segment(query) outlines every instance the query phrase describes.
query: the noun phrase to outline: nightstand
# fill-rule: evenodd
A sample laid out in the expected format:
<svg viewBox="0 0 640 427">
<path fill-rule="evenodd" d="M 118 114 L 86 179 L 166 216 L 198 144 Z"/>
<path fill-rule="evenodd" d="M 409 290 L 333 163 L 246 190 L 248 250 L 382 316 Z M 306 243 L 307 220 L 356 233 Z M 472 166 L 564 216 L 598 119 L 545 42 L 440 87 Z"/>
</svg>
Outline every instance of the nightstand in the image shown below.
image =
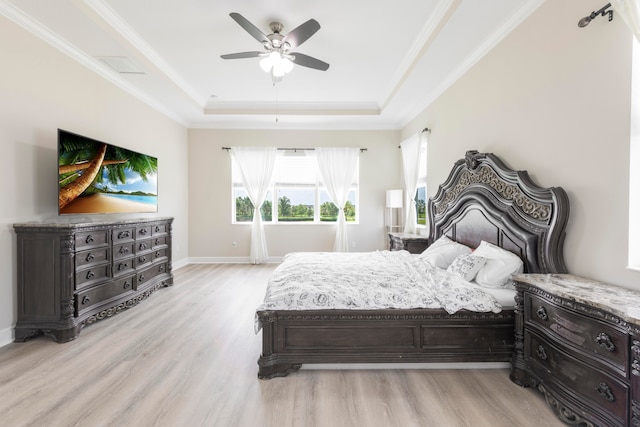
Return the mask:
<svg viewBox="0 0 640 427">
<path fill-rule="evenodd" d="M 389 250 L 393 251 L 406 250 L 411 253 L 418 254 L 424 251 L 428 246 L 428 237 L 422 235 L 396 232 L 388 232 L 389 240 Z"/>
</svg>

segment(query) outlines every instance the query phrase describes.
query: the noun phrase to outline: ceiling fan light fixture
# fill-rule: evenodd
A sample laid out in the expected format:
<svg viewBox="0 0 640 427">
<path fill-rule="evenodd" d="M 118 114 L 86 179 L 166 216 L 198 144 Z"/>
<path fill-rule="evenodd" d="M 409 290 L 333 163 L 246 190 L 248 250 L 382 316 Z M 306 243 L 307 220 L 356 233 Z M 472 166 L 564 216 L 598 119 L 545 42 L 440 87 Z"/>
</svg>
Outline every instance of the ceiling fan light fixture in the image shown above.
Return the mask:
<svg viewBox="0 0 640 427">
<path fill-rule="evenodd" d="M 284 56 L 279 52 L 272 51 L 269 55 L 265 57 L 260 61 L 260 65 L 263 70 L 268 73 L 272 73 L 272 77 L 276 77 L 281 79 L 284 75 L 292 71 L 294 65 L 292 61 L 288 58 Z"/>
<path fill-rule="evenodd" d="M 272 61 L 270 57 L 271 56 L 266 56 L 259 62 L 260 66 L 263 70 L 263 71 L 269 73 L 273 65 Z"/>
</svg>

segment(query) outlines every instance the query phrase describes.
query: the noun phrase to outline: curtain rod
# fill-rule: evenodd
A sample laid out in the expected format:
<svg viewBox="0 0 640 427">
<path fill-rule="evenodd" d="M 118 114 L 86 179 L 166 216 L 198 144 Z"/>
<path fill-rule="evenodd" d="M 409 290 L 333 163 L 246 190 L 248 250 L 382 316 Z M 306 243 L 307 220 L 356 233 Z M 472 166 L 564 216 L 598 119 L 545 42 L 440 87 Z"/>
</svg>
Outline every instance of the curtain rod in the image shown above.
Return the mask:
<svg viewBox="0 0 640 427">
<path fill-rule="evenodd" d="M 425 133 L 423 132 L 431 133 L 431 129 L 426 127 L 419 133 Z M 399 148 L 401 148 L 400 144 L 398 147 Z"/>
<path fill-rule="evenodd" d="M 277 150 L 286 151 L 295 151 L 293 152 L 302 151 L 315 151 L 315 148 L 277 148 Z M 227 151 L 231 150 L 231 147 L 222 147 L 222 150 L 226 150 Z M 360 148 L 360 152 L 364 152 L 369 150 L 366 148 Z"/>
</svg>

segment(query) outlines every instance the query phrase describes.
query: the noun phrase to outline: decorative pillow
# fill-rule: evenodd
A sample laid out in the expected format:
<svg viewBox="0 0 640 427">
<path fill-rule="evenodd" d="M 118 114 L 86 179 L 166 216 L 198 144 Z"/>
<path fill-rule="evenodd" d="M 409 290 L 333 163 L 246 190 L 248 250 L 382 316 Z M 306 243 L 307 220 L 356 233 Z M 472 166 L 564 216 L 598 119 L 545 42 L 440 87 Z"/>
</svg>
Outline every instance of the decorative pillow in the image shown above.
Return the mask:
<svg viewBox="0 0 640 427">
<path fill-rule="evenodd" d="M 445 236 L 442 236 L 432 244 L 418 256 L 435 266 L 442 269 L 447 269 L 458 256 L 464 254 L 468 254 L 472 252 L 470 248 L 454 241 Z"/>
<path fill-rule="evenodd" d="M 523 272 L 523 263 L 521 259 L 513 253 L 485 241 L 482 241 L 478 248 L 474 251 L 474 255 L 481 256 L 487 259 L 485 264 L 478 272 L 475 279 L 476 283 L 482 286 L 494 288 L 505 287 L 509 285 L 509 279 L 512 274 Z"/>
<path fill-rule="evenodd" d="M 472 254 L 462 254 L 464 255 L 459 255 L 447 269 L 447 271 L 456 275 L 467 281 L 471 281 L 485 264 L 487 260 L 486 258 Z"/>
</svg>

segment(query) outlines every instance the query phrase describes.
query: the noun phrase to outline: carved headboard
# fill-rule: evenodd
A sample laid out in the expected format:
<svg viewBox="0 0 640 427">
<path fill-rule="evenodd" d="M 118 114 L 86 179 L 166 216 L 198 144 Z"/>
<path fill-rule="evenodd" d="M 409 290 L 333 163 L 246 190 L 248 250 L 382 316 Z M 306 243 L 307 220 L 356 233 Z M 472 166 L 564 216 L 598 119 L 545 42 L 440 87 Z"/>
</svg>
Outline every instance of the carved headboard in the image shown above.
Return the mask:
<svg viewBox="0 0 640 427">
<path fill-rule="evenodd" d="M 516 254 L 523 259 L 526 273 L 566 273 L 563 252 L 565 229 L 569 213 L 569 202 L 565 191 L 561 187 L 542 188 L 533 183 L 526 171 L 515 171 L 509 168 L 496 156 L 490 153 L 479 153 L 475 151 L 467 151 L 465 158 L 456 162 L 447 179 L 439 188 L 435 196 L 428 201 L 429 237 L 430 243 L 443 235 L 473 248 L 477 247 L 482 240 L 495 244 Z"/>
</svg>

